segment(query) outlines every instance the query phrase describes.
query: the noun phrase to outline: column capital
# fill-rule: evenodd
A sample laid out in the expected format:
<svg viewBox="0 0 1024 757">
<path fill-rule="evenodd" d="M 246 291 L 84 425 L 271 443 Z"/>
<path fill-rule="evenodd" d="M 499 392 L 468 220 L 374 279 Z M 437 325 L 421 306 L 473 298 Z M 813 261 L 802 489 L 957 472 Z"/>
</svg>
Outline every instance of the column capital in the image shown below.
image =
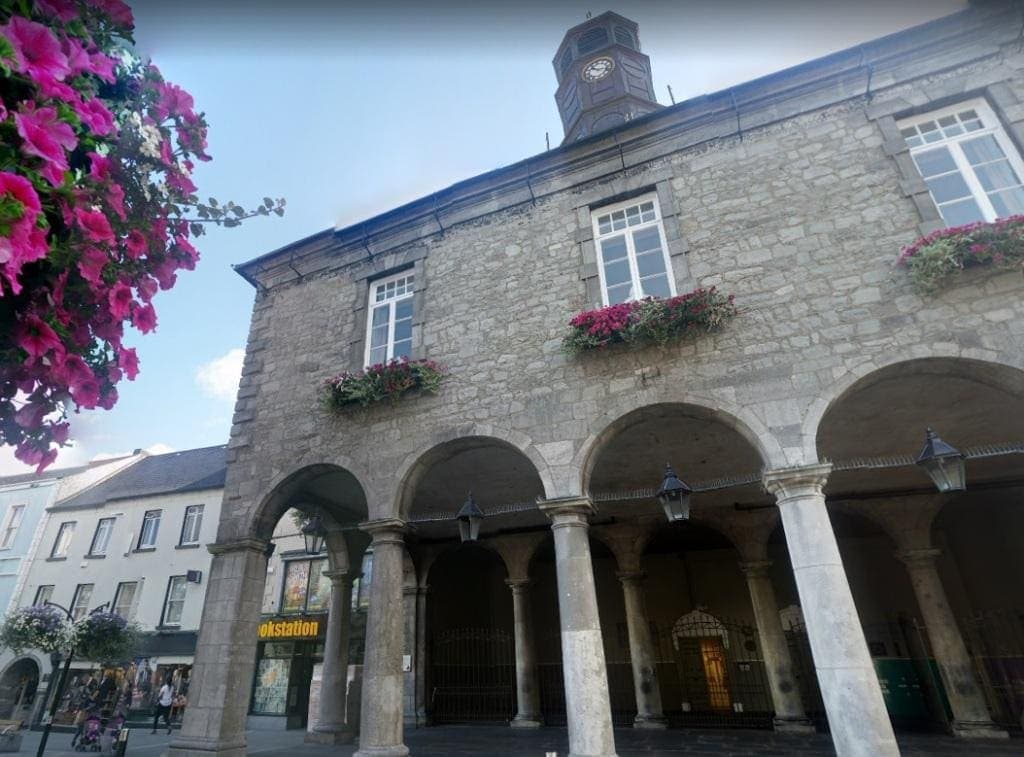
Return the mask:
<svg viewBox="0 0 1024 757">
<path fill-rule="evenodd" d="M 379 519 L 366 521 L 359 524 L 359 529 L 371 535 L 373 545 L 392 543 L 399 543 L 404 544 L 404 535 L 410 528 L 406 521 L 395 518 L 389 519 Z"/>
<path fill-rule="evenodd" d="M 351 571 L 343 569 L 332 570 L 328 570 L 322 571 L 322 575 L 330 579 L 332 585 L 339 585 L 347 581 L 350 583 L 362 575 L 357 571 Z"/>
<path fill-rule="evenodd" d="M 583 497 L 571 497 L 538 501 L 538 509 L 551 520 L 554 528 L 562 526 L 576 526 L 589 527 L 588 518 L 598 511 L 589 497 Z"/>
<path fill-rule="evenodd" d="M 506 579 L 504 584 L 512 590 L 513 594 L 525 593 L 533 582 L 528 578 L 519 578 L 515 579 Z"/>
<path fill-rule="evenodd" d="M 766 489 L 775 496 L 780 503 L 789 499 L 805 496 L 821 496 L 823 487 L 827 481 L 832 468 L 832 463 L 818 463 L 820 464 L 770 470 L 763 472 L 763 483 Z"/>
<path fill-rule="evenodd" d="M 207 549 L 209 553 L 215 556 L 234 552 L 247 551 L 252 551 L 266 554 L 272 543 L 271 541 L 250 537 L 246 537 L 229 541 L 212 543 L 207 545 Z"/>
<path fill-rule="evenodd" d="M 646 572 L 642 570 L 634 570 L 632 571 L 618 571 L 616 575 L 622 584 L 626 585 L 637 586 L 641 585 L 644 580 L 647 576 Z"/>
<path fill-rule="evenodd" d="M 934 565 L 938 557 L 942 554 L 942 550 L 938 548 L 932 547 L 899 551 L 895 555 L 909 567 L 921 567 Z"/>
<path fill-rule="evenodd" d="M 754 560 L 750 561 L 740 561 L 738 564 L 741 571 L 748 577 L 767 577 L 770 573 L 770 569 L 773 564 L 772 560 Z"/>
</svg>

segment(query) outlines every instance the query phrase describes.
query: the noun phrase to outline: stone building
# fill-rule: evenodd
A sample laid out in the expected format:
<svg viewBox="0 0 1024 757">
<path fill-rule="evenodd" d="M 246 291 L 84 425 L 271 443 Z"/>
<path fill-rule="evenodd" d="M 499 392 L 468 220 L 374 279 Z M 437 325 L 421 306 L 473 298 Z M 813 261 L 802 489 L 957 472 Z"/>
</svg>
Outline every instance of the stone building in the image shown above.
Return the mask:
<svg viewBox="0 0 1024 757">
<path fill-rule="evenodd" d="M 1020 10 L 1008 4 L 980 3 L 960 13 L 720 92 L 663 108 L 655 103 L 635 24 L 606 13 L 570 30 L 554 63 L 567 142 L 552 150 L 468 180 L 348 228 L 328 229 L 238 267 L 256 292 L 188 714 L 172 755 L 243 755 L 247 704 L 229 693 L 253 679 L 269 539 L 289 507 L 320 515 L 326 524 L 332 588 L 317 736 L 331 742 L 359 735 L 359 755 L 404 755 L 403 728 L 454 720 L 507 719 L 513 727 L 566 722 L 572 755 L 613 755 L 613 723 L 646 727 L 716 725 L 802 730 L 827 725 L 840 755 L 897 755 L 894 726 L 922 719 L 958 738 L 1004 738 L 1020 717 L 1019 548 L 1024 422 L 1024 281 L 1019 272 L 979 266 L 960 272 L 939 290 L 924 295 L 894 262 L 902 247 L 938 228 L 1020 213 L 1024 116 Z M 569 321 L 579 311 L 649 295 L 673 296 L 711 285 L 735 297 L 741 313 L 716 330 L 662 346 L 567 355 L 560 349 Z M 322 408 L 318 392 L 327 377 L 400 356 L 435 359 L 450 372 L 437 391 L 333 415 Z M 374 556 L 359 722 L 346 717 L 345 667 L 351 583 L 368 541 Z M 940 493 L 916 461 L 929 426 L 966 456 L 966 489 Z M 667 461 L 694 490 L 689 520 L 668 523 L 654 498 Z M 485 515 L 478 542 L 462 545 L 454 518 L 471 490 Z"/>
</svg>

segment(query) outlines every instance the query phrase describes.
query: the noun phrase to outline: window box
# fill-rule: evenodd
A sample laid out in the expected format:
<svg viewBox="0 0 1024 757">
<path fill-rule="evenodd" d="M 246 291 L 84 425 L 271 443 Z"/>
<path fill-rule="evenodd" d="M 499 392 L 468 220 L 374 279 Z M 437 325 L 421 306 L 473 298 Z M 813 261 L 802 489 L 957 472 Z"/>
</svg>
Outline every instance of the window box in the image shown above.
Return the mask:
<svg viewBox="0 0 1024 757">
<path fill-rule="evenodd" d="M 374 365 L 356 373 L 344 372 L 323 382 L 322 389 L 323 400 L 328 409 L 336 411 L 355 405 L 366 406 L 385 400 L 395 400 L 406 394 L 417 390 L 435 394 L 447 373 L 446 369 L 431 360 L 412 360 L 404 359 Z"/>
<path fill-rule="evenodd" d="M 898 259 L 898 264 L 907 268 L 917 288 L 926 293 L 934 292 L 951 276 L 971 267 L 990 266 L 1005 268 L 1021 267 L 1024 263 L 1024 215 L 1015 215 L 992 222 L 982 222 L 938 230 L 903 248 Z"/>
<path fill-rule="evenodd" d="M 723 295 L 713 287 L 665 299 L 650 298 L 622 303 L 578 314 L 570 322 L 570 332 L 563 338 L 563 351 L 572 355 L 621 343 L 636 346 L 663 344 L 681 339 L 695 333 L 715 330 L 738 312 L 732 295 Z"/>
</svg>

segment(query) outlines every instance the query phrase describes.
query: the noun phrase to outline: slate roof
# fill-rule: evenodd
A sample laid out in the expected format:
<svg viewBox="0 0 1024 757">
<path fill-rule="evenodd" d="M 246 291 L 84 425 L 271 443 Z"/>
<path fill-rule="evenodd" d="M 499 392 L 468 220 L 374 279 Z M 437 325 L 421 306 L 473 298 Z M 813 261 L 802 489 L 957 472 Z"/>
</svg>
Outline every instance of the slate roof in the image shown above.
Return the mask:
<svg viewBox="0 0 1024 757">
<path fill-rule="evenodd" d="M 226 468 L 226 445 L 148 456 L 90 488 L 53 506 L 53 510 L 98 506 L 112 501 L 149 496 L 220 488 L 224 487 Z"/>
<path fill-rule="evenodd" d="M 120 457 L 116 458 L 107 458 L 82 465 L 56 469 L 49 469 L 41 474 L 29 473 L 0 477 L 0 487 L 24 483 L 40 482 L 60 479 L 86 471 L 99 465 L 104 465 L 125 458 Z"/>
</svg>

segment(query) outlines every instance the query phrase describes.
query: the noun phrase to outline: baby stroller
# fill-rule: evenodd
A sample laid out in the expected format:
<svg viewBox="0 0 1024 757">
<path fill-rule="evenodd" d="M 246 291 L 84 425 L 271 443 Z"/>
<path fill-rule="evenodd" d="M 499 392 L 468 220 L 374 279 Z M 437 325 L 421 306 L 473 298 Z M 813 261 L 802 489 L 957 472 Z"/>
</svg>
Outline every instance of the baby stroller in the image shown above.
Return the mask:
<svg viewBox="0 0 1024 757">
<path fill-rule="evenodd" d="M 101 750 L 101 745 L 102 725 L 100 716 L 94 713 L 85 718 L 83 734 L 79 737 L 75 746 L 75 750 L 81 752 L 90 751 L 97 752 Z"/>
</svg>

